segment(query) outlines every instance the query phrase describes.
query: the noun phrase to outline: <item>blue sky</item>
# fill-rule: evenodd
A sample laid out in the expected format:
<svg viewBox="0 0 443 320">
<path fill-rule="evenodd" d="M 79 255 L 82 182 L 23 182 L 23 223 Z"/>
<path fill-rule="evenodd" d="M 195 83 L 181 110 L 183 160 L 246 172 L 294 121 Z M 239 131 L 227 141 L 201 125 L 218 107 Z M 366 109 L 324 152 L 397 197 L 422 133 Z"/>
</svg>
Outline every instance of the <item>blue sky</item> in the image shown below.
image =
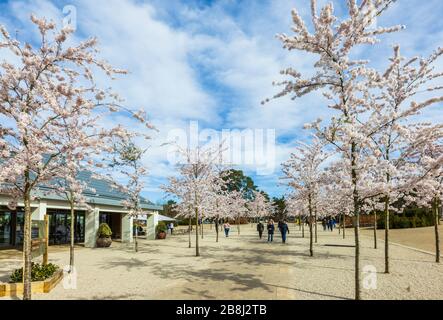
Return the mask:
<svg viewBox="0 0 443 320">
<path fill-rule="evenodd" d="M 153 122 L 160 131 L 152 142 L 152 148 L 146 159 L 151 175 L 147 182 L 145 195 L 154 201 L 161 201 L 164 196 L 158 188 L 173 171 L 165 156 L 166 150 L 159 146 L 165 141 L 169 131 L 176 128 L 187 128 L 191 120 L 199 121 L 200 128 L 225 129 L 275 129 L 277 136 L 276 161 L 277 167 L 273 174 L 258 176 L 255 171 L 247 169 L 247 173 L 253 176 L 260 188 L 275 196 L 282 194 L 286 189 L 277 185 L 280 173 L 278 164 L 285 160 L 293 149 L 295 140 L 305 138 L 307 133 L 302 130 L 303 124 L 319 117 L 328 118 L 331 114 L 320 95 L 313 94 L 296 101 L 284 98 L 262 106 L 261 101 L 277 92 L 277 88 L 272 87 L 272 81 L 280 79 L 279 70 L 290 65 L 307 74 L 311 73 L 313 57 L 297 53 L 284 51 L 274 35 L 278 33 L 290 33 L 291 21 L 290 10 L 295 6 L 306 19 L 309 14 L 309 0 L 246 0 L 242 1 L 164 0 L 139 1 L 99 0 L 60 1 L 38 0 L 30 1 L 17 0 L 13 1 L 0 1 L 0 23 L 6 25 L 11 34 L 18 30 L 18 39 L 33 42 L 36 35 L 29 22 L 30 12 L 62 22 L 64 5 L 74 5 L 77 10 L 77 22 L 76 41 L 89 36 L 98 36 L 102 55 L 115 66 L 128 69 L 131 73 L 111 85 L 126 99 L 128 105 L 145 108 Z M 393 44 L 400 43 L 406 56 L 426 55 L 443 43 L 443 0 L 399 0 L 377 23 L 382 26 L 405 24 L 407 29 L 397 34 L 384 37 L 381 45 L 354 54 L 370 59 L 373 66 L 381 67 L 385 66 Z M 435 121 L 443 121 L 440 110 L 435 109 L 422 116 Z M 344 0 L 334 0 L 338 14 L 344 14 Z M 320 6 L 328 1 L 318 0 Z"/>
</svg>

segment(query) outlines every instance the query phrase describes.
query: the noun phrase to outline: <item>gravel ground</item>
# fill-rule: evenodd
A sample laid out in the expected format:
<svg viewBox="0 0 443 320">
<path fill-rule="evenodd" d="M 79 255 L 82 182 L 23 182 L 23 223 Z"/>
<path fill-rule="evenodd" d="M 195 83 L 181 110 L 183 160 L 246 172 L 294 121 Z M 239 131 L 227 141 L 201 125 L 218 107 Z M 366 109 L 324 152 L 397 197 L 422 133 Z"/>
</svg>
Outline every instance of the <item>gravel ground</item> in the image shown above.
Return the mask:
<svg viewBox="0 0 443 320">
<path fill-rule="evenodd" d="M 50 293 L 34 295 L 34 299 L 255 299 L 352 299 L 354 292 L 354 252 L 352 230 L 347 230 L 347 239 L 342 239 L 337 232 L 324 232 L 319 229 L 319 243 L 315 245 L 315 257 L 308 257 L 309 238 L 302 238 L 298 228 L 290 225 L 291 232 L 287 244 L 283 244 L 277 234 L 274 243 L 269 244 L 264 240 L 259 240 L 253 226 L 242 226 L 240 237 L 235 230 L 229 238 L 220 237 L 220 243 L 215 243 L 214 230 L 208 226 L 201 244 L 201 257 L 195 257 L 195 248 L 188 249 L 188 235 L 168 237 L 165 241 L 140 240 L 138 253 L 133 252 L 132 248 L 115 242 L 110 249 L 92 249 L 80 248 L 76 251 L 77 289 L 65 290 L 62 283 Z M 391 245 L 392 273 L 388 275 L 383 274 L 383 249 L 372 249 L 372 238 L 362 236 L 362 267 L 369 265 L 376 267 L 377 290 L 362 290 L 362 298 L 370 299 L 443 299 L 443 266 L 435 263 L 432 255 L 395 245 Z M 11 269 L 20 265 L 20 256 L 0 259 L 0 279 L 6 278 Z M 50 256 L 50 261 L 64 266 L 68 261 L 68 251 L 55 250 Z"/>
<path fill-rule="evenodd" d="M 390 242 L 398 243 L 399 244 L 416 248 L 433 253 L 435 252 L 435 229 L 432 225 L 432 227 L 419 228 L 411 229 L 395 229 L 389 230 L 389 236 Z M 383 240 L 384 238 L 384 230 L 377 230 L 377 238 Z M 363 234 L 373 237 L 373 230 L 362 230 Z M 439 228 L 440 237 L 443 237 L 443 223 Z"/>
</svg>

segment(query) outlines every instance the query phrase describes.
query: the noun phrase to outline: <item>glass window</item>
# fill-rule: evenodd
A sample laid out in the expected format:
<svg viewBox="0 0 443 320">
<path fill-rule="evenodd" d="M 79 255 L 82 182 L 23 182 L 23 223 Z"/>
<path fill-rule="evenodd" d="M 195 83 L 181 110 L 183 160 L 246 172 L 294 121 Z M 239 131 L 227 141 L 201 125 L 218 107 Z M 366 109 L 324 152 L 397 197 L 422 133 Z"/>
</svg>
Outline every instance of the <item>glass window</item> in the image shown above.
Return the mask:
<svg viewBox="0 0 443 320">
<path fill-rule="evenodd" d="M 6 246 L 10 246 L 12 243 L 12 214 L 9 212 L 0 212 L 0 247 Z"/>
</svg>

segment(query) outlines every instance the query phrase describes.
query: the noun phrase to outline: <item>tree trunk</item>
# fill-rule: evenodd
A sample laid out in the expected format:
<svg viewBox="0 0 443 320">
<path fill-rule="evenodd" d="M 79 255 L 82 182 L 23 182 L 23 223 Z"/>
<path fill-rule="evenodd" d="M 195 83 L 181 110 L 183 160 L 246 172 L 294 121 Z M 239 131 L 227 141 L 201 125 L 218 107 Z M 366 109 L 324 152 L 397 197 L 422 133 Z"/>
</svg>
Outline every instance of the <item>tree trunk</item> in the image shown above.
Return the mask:
<svg viewBox="0 0 443 320">
<path fill-rule="evenodd" d="M 135 226 L 135 230 L 134 245 L 135 252 L 138 252 L 138 228 L 139 227 Z"/>
<path fill-rule="evenodd" d="M 360 234 L 360 223 L 359 218 L 360 214 L 359 209 L 359 196 L 357 188 L 358 182 L 356 167 L 356 159 L 357 145 L 353 141 L 351 151 L 351 174 L 353 189 L 354 218 L 355 220 L 354 226 L 355 240 L 355 300 L 361 300 L 360 281 L 360 243 L 359 238 Z"/>
<path fill-rule="evenodd" d="M 389 226 L 390 222 L 389 203 L 389 198 L 388 196 L 385 200 L 385 213 L 384 211 L 385 217 L 385 266 L 385 273 L 388 274 L 390 273 L 389 256 Z"/>
<path fill-rule="evenodd" d="M 314 223 L 315 235 L 315 243 L 318 243 L 318 239 L 317 224 L 317 212 L 315 208 L 314 215 L 314 221 L 315 225 Z"/>
<path fill-rule="evenodd" d="M 312 208 L 311 198 L 309 195 L 309 223 L 310 241 L 310 255 L 312 258 L 313 254 L 313 232 L 312 219 L 313 221 Z"/>
<path fill-rule="evenodd" d="M 219 218 L 217 215 L 215 222 L 216 238 L 216 242 L 219 242 Z"/>
<path fill-rule="evenodd" d="M 199 239 L 198 230 L 199 230 L 198 223 L 198 209 L 196 206 L 195 210 L 196 224 L 196 245 L 195 243 L 196 249 L 196 256 L 200 256 L 199 249 L 199 241 L 198 243 Z"/>
<path fill-rule="evenodd" d="M 435 238 L 436 258 L 436 262 L 439 263 L 440 263 L 440 248 L 439 229 L 439 210 L 438 199 L 434 199 L 434 204 L 435 224 Z"/>
<path fill-rule="evenodd" d="M 377 213 L 375 209 L 374 212 L 374 249 L 377 249 Z"/>
<path fill-rule="evenodd" d="M 238 235 L 240 235 L 240 217 L 239 219 L 238 217 L 237 222 Z"/>
<path fill-rule="evenodd" d="M 32 239 L 32 234 L 31 230 L 32 226 L 32 221 L 31 202 L 31 192 L 29 188 L 25 186 L 24 201 L 25 208 L 24 227 L 23 250 L 23 284 L 24 288 L 23 295 L 23 300 L 31 300 L 31 281 L 32 259 L 31 253 L 32 247 L 31 243 Z"/>
<path fill-rule="evenodd" d="M 342 223 L 341 218 L 342 220 L 342 216 L 340 214 L 338 217 L 339 231 L 339 236 L 341 233 Z"/>
<path fill-rule="evenodd" d="M 301 221 L 302 231 L 302 238 L 305 238 L 304 226 L 304 222 Z"/>
<path fill-rule="evenodd" d="M 202 216 L 201 227 L 201 236 L 202 240 L 204 237 L 203 224 L 204 226 L 203 222 L 203 218 Z"/>
<path fill-rule="evenodd" d="M 342 214 L 343 226 L 343 239 L 345 239 L 346 233 L 345 234 L 346 228 L 346 217 L 344 213 Z"/>
<path fill-rule="evenodd" d="M 74 200 L 71 193 L 70 204 L 71 226 L 70 235 L 70 266 L 69 273 L 72 273 L 74 268 L 74 254 L 75 236 L 75 225 L 74 221 L 75 219 Z"/>
<path fill-rule="evenodd" d="M 189 214 L 189 231 L 188 229 L 189 233 L 189 248 L 193 247 L 191 245 L 191 237 L 192 223 L 191 212 L 189 212 L 190 216 Z"/>
<path fill-rule="evenodd" d="M 359 222 L 359 212 L 357 212 L 357 213 L 354 219 L 355 219 L 355 300 L 361 300 L 360 291 L 360 252 L 359 233 L 360 229 Z"/>
</svg>

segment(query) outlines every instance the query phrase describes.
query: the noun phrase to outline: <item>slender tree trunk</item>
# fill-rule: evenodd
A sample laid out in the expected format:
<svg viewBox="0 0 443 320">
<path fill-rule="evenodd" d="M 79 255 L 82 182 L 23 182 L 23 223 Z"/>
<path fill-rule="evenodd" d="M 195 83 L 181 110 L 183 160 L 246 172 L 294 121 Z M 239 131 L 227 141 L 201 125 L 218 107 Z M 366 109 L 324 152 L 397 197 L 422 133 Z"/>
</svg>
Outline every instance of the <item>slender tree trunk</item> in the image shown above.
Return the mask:
<svg viewBox="0 0 443 320">
<path fill-rule="evenodd" d="M 375 209 L 374 212 L 374 249 L 377 249 L 377 213 Z"/>
<path fill-rule="evenodd" d="M 313 250 L 313 229 L 312 222 L 313 218 L 312 209 L 312 203 L 311 196 L 309 196 L 309 223 L 310 241 L 310 255 L 311 257 L 314 255 Z"/>
<path fill-rule="evenodd" d="M 138 252 L 138 227 L 136 224 L 135 229 L 134 244 L 135 253 L 136 252 Z"/>
<path fill-rule="evenodd" d="M 216 235 L 216 242 L 219 242 L 219 216 L 217 216 L 216 219 L 215 223 Z"/>
<path fill-rule="evenodd" d="M 240 235 L 240 218 L 238 218 L 237 221 L 237 225 L 238 235 Z"/>
<path fill-rule="evenodd" d="M 74 268 L 74 255 L 75 235 L 75 218 L 74 201 L 72 193 L 71 192 L 70 203 L 70 211 L 71 221 L 70 240 L 70 268 L 69 273 L 72 273 Z"/>
<path fill-rule="evenodd" d="M 352 168 L 351 171 L 353 190 L 354 214 L 355 224 L 354 222 L 355 244 L 355 300 L 361 300 L 360 279 L 360 238 L 359 240 L 360 232 L 360 223 L 359 219 L 360 215 L 359 208 L 359 197 L 357 187 L 358 181 L 356 167 L 356 157 L 357 147 L 355 142 L 353 141 L 351 151 L 351 164 Z"/>
<path fill-rule="evenodd" d="M 341 230 L 342 226 L 341 228 L 342 220 L 341 222 L 342 217 L 339 213 L 338 218 L 338 234 L 341 234 Z"/>
<path fill-rule="evenodd" d="M 315 208 L 314 213 L 314 221 L 315 225 L 314 223 L 315 233 L 315 243 L 318 243 L 318 234 L 317 230 L 318 232 L 317 227 L 317 211 Z"/>
<path fill-rule="evenodd" d="M 202 213 L 201 227 L 201 238 L 203 239 L 204 238 L 203 225 L 204 225 L 203 222 L 203 215 Z"/>
<path fill-rule="evenodd" d="M 192 222 L 191 213 L 189 216 L 189 231 L 188 229 L 189 233 L 189 248 L 193 247 L 191 245 L 191 234 L 192 226 Z"/>
<path fill-rule="evenodd" d="M 196 242 L 195 247 L 196 245 L 196 256 L 200 256 L 199 249 L 199 238 L 198 229 L 199 231 L 198 222 L 199 215 L 198 213 L 198 209 L 199 208 L 195 207 L 196 226 Z"/>
<path fill-rule="evenodd" d="M 388 274 L 390 273 L 389 256 L 389 235 L 390 221 L 389 202 L 389 198 L 388 196 L 385 200 L 385 208 L 384 212 L 385 218 L 385 264 L 385 273 Z"/>
<path fill-rule="evenodd" d="M 302 238 L 305 238 L 304 226 L 304 222 L 301 221 L 302 231 Z"/>
<path fill-rule="evenodd" d="M 343 239 L 345 239 L 346 233 L 346 218 L 345 213 L 342 214 L 343 226 Z"/>
<path fill-rule="evenodd" d="M 440 248 L 439 229 L 439 223 L 438 225 L 439 219 L 439 209 L 438 198 L 434 199 L 434 205 L 435 225 L 435 238 L 436 258 L 436 262 L 439 263 L 440 263 Z"/>
<path fill-rule="evenodd" d="M 31 300 L 31 281 L 32 259 L 31 253 L 32 247 L 32 243 L 31 245 L 32 237 L 32 231 L 31 233 L 32 224 L 31 199 L 31 191 L 29 187 L 29 183 L 27 181 L 25 184 L 24 202 L 25 208 L 24 226 L 23 249 L 23 263 L 24 261 L 23 270 L 23 284 L 24 288 L 23 295 L 23 300 Z"/>
</svg>

